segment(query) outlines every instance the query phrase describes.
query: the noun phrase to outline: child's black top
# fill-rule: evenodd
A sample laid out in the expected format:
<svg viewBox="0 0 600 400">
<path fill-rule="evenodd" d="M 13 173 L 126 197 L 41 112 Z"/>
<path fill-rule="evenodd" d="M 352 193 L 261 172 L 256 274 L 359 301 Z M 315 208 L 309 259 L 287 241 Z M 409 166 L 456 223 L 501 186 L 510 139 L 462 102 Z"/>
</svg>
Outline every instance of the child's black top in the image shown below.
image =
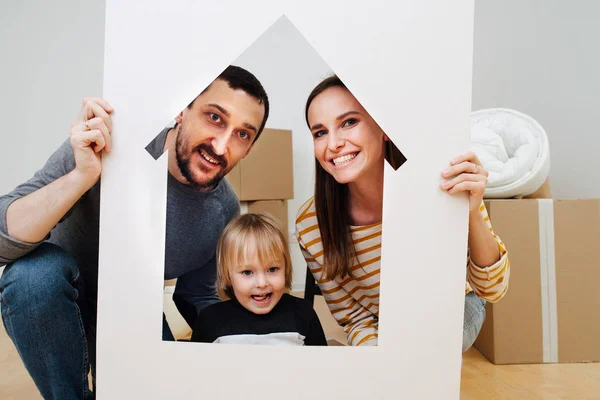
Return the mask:
<svg viewBox="0 0 600 400">
<path fill-rule="evenodd" d="M 224 302 L 215 303 L 201 310 L 193 329 L 192 342 L 252 344 L 323 345 L 327 345 L 324 333 L 316 312 L 306 300 L 295 297 L 285 293 L 276 306 L 267 314 L 254 314 L 243 307 L 235 298 Z"/>
</svg>

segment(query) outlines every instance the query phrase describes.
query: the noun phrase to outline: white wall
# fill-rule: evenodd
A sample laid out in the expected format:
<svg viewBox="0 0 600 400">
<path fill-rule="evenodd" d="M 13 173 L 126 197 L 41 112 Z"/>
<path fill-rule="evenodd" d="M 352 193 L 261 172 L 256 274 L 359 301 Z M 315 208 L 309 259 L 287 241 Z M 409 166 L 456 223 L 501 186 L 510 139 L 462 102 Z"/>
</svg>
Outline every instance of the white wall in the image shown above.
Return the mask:
<svg viewBox="0 0 600 400">
<path fill-rule="evenodd" d="M 521 111 L 535 118 L 545 129 L 549 138 L 551 154 L 550 181 L 554 198 L 600 198 L 600 122 L 600 29 L 600 2 L 593 0 L 566 1 L 562 0 L 504 0 L 500 1 L 476 1 L 475 13 L 473 110 L 491 107 L 506 107 Z"/>
<path fill-rule="evenodd" d="M 295 219 L 298 208 L 314 193 L 314 156 L 311 136 L 304 119 L 304 104 L 311 90 L 324 78 L 331 74 L 329 67 L 306 41 L 287 18 L 281 18 L 268 30 L 233 63 L 247 69 L 257 76 L 267 91 L 270 101 L 271 109 L 267 127 L 278 129 L 288 129 L 292 131 L 293 142 L 294 190 L 294 199 L 288 201 L 288 224 L 290 231 L 290 247 L 294 269 L 293 290 L 303 290 L 306 271 L 306 264 L 292 235 L 295 228 Z"/>
<path fill-rule="evenodd" d="M 568 2 L 559 0 L 506 0 L 476 2 L 473 110 L 488 107 L 509 107 L 525 112 L 538 120 L 547 130 L 551 145 L 551 182 L 555 197 L 600 197 L 600 162 L 596 154 L 600 147 L 600 132 L 595 117 L 600 114 L 600 56 L 598 41 L 600 34 L 600 3 L 590 0 Z M 5 193 L 33 174 L 68 135 L 70 125 L 84 96 L 100 96 L 102 90 L 104 27 L 104 2 L 61 0 L 50 2 L 27 0 L 3 6 L 0 18 L 3 33 L 0 37 L 0 91 L 0 116 L 3 126 L 0 136 L 1 163 L 0 174 L 0 193 Z M 289 202 L 289 225 L 292 230 L 296 211 L 303 201 L 312 195 L 313 163 L 311 144 L 302 116 L 305 99 L 313 86 L 328 73 L 328 68 L 295 31 L 281 20 L 262 39 L 253 50 L 242 55 L 238 61 L 256 74 L 266 87 L 272 102 L 273 111 L 268 123 L 268 127 L 291 129 L 294 133 L 295 199 Z M 303 287 L 305 268 L 296 246 L 292 242 L 293 258 L 299 267 L 295 276 L 295 287 Z M 278 54 L 265 63 L 255 55 L 268 51 Z M 288 69 L 302 70 L 289 79 Z"/>
</svg>

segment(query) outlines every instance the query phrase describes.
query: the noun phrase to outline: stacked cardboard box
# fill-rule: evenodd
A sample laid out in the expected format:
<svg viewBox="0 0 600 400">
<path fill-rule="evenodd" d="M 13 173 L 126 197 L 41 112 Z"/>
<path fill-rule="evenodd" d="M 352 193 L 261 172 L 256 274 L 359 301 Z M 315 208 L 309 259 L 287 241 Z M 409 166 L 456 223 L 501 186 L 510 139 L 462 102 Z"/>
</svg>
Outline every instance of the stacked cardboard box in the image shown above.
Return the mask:
<svg viewBox="0 0 600 400">
<path fill-rule="evenodd" d="M 494 364 L 551 363 L 586 362 L 600 361 L 600 296 L 598 288 L 600 281 L 600 259 L 596 251 L 600 243 L 600 199 L 572 200 L 539 199 L 489 200 L 486 204 L 495 230 L 506 244 L 511 262 L 511 272 L 508 292 L 502 300 L 495 304 L 486 304 L 487 319 L 474 346 Z M 542 196 L 550 196 L 547 189 Z"/>
<path fill-rule="evenodd" d="M 241 201 L 241 213 L 258 212 L 266 212 L 274 216 L 281 224 L 283 230 L 288 236 L 288 219 L 287 200 L 294 197 L 293 188 L 293 165 L 292 132 L 288 130 L 270 129 L 266 128 L 262 133 L 250 153 L 243 159 L 238 164 L 226 177 Z"/>
</svg>

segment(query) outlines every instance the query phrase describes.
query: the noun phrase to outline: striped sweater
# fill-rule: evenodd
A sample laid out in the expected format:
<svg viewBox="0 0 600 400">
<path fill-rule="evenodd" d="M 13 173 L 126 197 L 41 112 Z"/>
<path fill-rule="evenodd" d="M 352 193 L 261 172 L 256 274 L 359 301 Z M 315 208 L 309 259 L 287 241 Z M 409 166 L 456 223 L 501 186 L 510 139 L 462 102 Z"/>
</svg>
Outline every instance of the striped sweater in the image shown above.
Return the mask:
<svg viewBox="0 0 600 400">
<path fill-rule="evenodd" d="M 357 346 L 364 345 L 377 345 L 378 331 L 379 298 L 382 222 L 365 226 L 351 226 L 351 233 L 358 260 L 352 268 L 353 277 L 337 277 L 332 280 L 323 278 L 323 249 L 315 209 L 314 198 L 310 198 L 298 211 L 296 223 L 296 237 L 308 266 L 316 280 L 332 314 L 339 324 L 344 327 L 349 345 Z M 510 264 L 505 246 L 499 237 L 493 232 L 485 206 L 482 201 L 480 212 L 498 244 L 501 259 L 496 263 L 484 269 L 474 264 L 469 257 L 467 261 L 465 294 L 473 291 L 484 300 L 495 303 L 502 298 L 507 290 L 510 271 Z"/>
</svg>

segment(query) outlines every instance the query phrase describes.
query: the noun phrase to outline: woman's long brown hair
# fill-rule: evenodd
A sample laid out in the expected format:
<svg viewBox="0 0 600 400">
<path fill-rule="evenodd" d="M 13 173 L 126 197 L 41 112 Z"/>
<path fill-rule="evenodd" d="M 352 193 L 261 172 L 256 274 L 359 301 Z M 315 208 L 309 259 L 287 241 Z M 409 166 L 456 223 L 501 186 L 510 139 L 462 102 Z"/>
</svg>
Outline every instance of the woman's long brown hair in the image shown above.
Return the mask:
<svg viewBox="0 0 600 400">
<path fill-rule="evenodd" d="M 325 278 L 332 279 L 338 276 L 343 277 L 347 275 L 352 276 L 352 270 L 355 252 L 350 230 L 351 220 L 349 212 L 349 192 L 347 184 L 340 184 L 329 173 L 324 170 L 315 157 L 315 165 L 316 173 L 314 198 L 317 218 L 324 252 L 324 262 L 323 269 Z M 328 88 L 337 87 L 347 89 L 343 82 L 336 76 L 331 76 L 317 85 L 310 94 L 307 100 L 305 108 L 305 118 L 310 130 L 308 119 L 308 110 L 311 103 L 317 96 Z"/>
</svg>

